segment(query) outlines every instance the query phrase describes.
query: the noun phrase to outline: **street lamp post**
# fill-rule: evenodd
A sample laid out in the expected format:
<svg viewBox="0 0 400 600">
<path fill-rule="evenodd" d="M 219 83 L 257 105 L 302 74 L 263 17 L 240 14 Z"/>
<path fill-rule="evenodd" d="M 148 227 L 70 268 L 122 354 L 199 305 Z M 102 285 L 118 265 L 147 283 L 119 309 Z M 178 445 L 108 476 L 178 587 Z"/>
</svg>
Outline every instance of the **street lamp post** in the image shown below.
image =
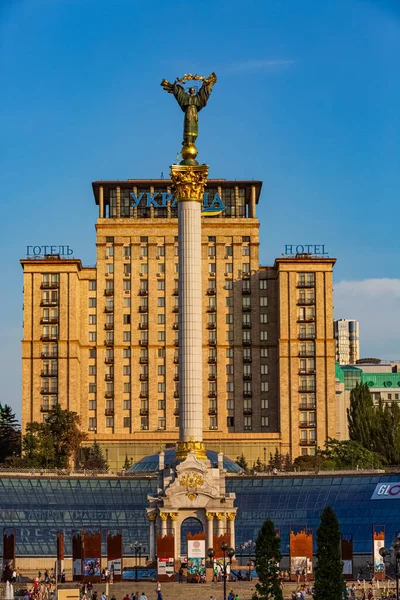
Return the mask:
<svg viewBox="0 0 400 600">
<path fill-rule="evenodd" d="M 139 558 L 139 562 L 140 562 L 142 551 L 144 554 L 145 550 L 145 546 L 141 543 L 136 541 L 134 544 L 130 544 L 131 553 L 133 550 L 135 554 L 135 580 L 137 583 L 138 579 L 138 556 Z"/>
<path fill-rule="evenodd" d="M 235 550 L 229 546 L 226 541 L 222 541 L 220 545 L 220 549 L 222 550 L 223 554 L 223 564 L 222 568 L 223 580 L 223 596 L 224 600 L 226 600 L 226 592 L 227 570 L 229 564 L 230 566 L 232 559 L 235 554 Z M 207 555 L 212 562 L 215 555 L 215 551 L 212 547 L 207 550 Z"/>
<path fill-rule="evenodd" d="M 399 590 L 400 568 L 400 533 L 392 543 L 392 548 L 388 549 L 384 547 L 379 550 L 379 553 L 384 559 L 390 557 L 390 561 L 393 566 L 395 570 L 396 586 L 396 600 L 399 600 Z"/>
<path fill-rule="evenodd" d="M 249 548 L 248 549 L 248 580 L 251 581 L 251 569 L 252 565 L 251 554 L 255 544 L 254 544 L 253 540 L 247 540 L 249 541 L 245 542 L 241 545 L 241 550 Z"/>
</svg>

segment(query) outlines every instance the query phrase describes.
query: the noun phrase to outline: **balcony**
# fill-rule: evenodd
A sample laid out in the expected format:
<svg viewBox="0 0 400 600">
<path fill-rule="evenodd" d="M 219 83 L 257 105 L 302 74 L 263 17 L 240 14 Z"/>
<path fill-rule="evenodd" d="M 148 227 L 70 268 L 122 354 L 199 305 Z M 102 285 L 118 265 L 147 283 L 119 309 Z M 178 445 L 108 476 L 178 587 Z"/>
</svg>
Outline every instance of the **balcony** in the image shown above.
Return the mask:
<svg viewBox="0 0 400 600">
<path fill-rule="evenodd" d="M 300 323 L 310 323 L 315 322 L 315 315 L 307 317 L 298 317 L 297 322 Z"/>
<path fill-rule="evenodd" d="M 299 386 L 299 392 L 302 393 L 315 393 L 316 389 L 315 386 Z"/>
<path fill-rule="evenodd" d="M 242 329 L 251 329 L 251 323 L 242 323 Z"/>
<path fill-rule="evenodd" d="M 172 293 L 173 296 L 178 296 L 179 292 L 178 288 L 175 288 Z"/>
<path fill-rule="evenodd" d="M 301 280 L 297 282 L 297 288 L 311 288 L 315 287 L 315 281 L 309 281 Z"/>
<path fill-rule="evenodd" d="M 114 374 L 110 373 L 106 374 L 105 375 L 105 381 L 109 382 L 114 380 Z"/>
<path fill-rule="evenodd" d="M 106 306 L 104 309 L 104 313 L 113 313 L 114 311 L 114 307 L 112 306 Z"/>
<path fill-rule="evenodd" d="M 243 374 L 243 380 L 248 381 L 252 379 L 252 374 L 250 373 L 248 374 Z"/>
<path fill-rule="evenodd" d="M 252 415 L 252 408 L 243 408 L 243 414 L 246 415 Z"/>
<path fill-rule="evenodd" d="M 44 387 L 40 389 L 40 394 L 45 395 L 54 395 L 58 394 L 58 389 L 56 388 L 52 388 Z"/>
<path fill-rule="evenodd" d="M 142 364 L 148 364 L 148 359 L 149 361 L 148 357 L 140 357 L 139 359 L 139 363 Z"/>
<path fill-rule="evenodd" d="M 58 375 L 58 371 L 57 369 L 53 369 L 49 370 L 45 369 L 41 371 L 41 377 L 57 377 Z"/>
<path fill-rule="evenodd" d="M 216 313 L 216 307 L 214 306 L 212 307 L 208 307 L 206 310 L 207 313 Z"/>
<path fill-rule="evenodd" d="M 252 362 L 252 358 L 250 357 L 243 357 L 243 363 L 250 363 Z"/>
<path fill-rule="evenodd" d="M 247 288 L 243 287 L 242 290 L 242 295 L 251 295 L 251 289 L 246 287 Z"/>
<path fill-rule="evenodd" d="M 175 391 L 173 395 L 174 397 L 175 398 L 179 398 L 179 392 L 177 391 Z"/>
<path fill-rule="evenodd" d="M 148 340 L 146 339 L 140 339 L 139 341 L 139 345 L 143 347 L 147 347 L 148 345 Z"/>
<path fill-rule="evenodd" d="M 243 393 L 243 397 L 247 398 L 251 398 L 252 396 L 252 392 L 250 391 L 244 391 Z"/>
<path fill-rule="evenodd" d="M 215 364 L 217 361 L 216 357 L 212 356 L 210 357 L 209 355 L 208 360 L 208 364 Z"/>
<path fill-rule="evenodd" d="M 299 426 L 301 428 L 315 428 L 316 426 L 316 422 L 314 422 L 300 421 Z"/>
<path fill-rule="evenodd" d="M 299 406 L 299 410 L 315 410 L 316 408 L 316 404 L 314 403 L 305 403 L 307 404 L 301 403 Z"/>
<path fill-rule="evenodd" d="M 139 377 L 140 381 L 148 381 L 148 374 L 143 374 L 142 372 Z"/>
<path fill-rule="evenodd" d="M 114 408 L 105 408 L 105 416 L 113 416 L 114 414 Z"/>
<path fill-rule="evenodd" d="M 208 323 L 206 327 L 207 327 L 208 330 L 215 330 L 216 328 L 216 323 Z"/>
<path fill-rule="evenodd" d="M 217 425 L 210 425 L 209 427 L 209 431 L 210 430 L 216 431 L 218 429 Z"/>
<path fill-rule="evenodd" d="M 42 282 L 40 288 L 46 290 L 54 289 L 58 289 L 59 287 L 59 282 L 51 282 L 53 283 L 47 282 Z"/>
<path fill-rule="evenodd" d="M 215 392 L 209 391 L 208 393 L 208 397 L 211 398 L 215 398 L 217 397 L 217 393 Z"/>
<path fill-rule="evenodd" d="M 179 364 L 179 358 L 174 358 L 173 361 L 174 364 Z"/>
<path fill-rule="evenodd" d="M 48 405 L 42 405 L 40 408 L 40 412 L 43 413 L 47 413 L 51 411 L 52 409 L 53 408 Z"/>
<path fill-rule="evenodd" d="M 56 352 L 42 352 L 40 356 L 41 356 L 42 359 L 57 359 L 58 355 Z"/>
<path fill-rule="evenodd" d="M 206 292 L 207 295 L 210 296 L 215 296 L 216 294 L 216 289 L 212 288 L 208 288 Z"/>
<path fill-rule="evenodd" d="M 114 397 L 114 392 L 106 392 L 105 394 L 105 398 L 108 399 L 110 399 Z"/>
<path fill-rule="evenodd" d="M 112 347 L 114 344 L 114 340 L 112 339 L 105 339 L 104 341 L 104 345 L 107 347 Z"/>
<path fill-rule="evenodd" d="M 302 369 L 300 368 L 298 372 L 300 376 L 301 375 L 314 375 L 315 373 L 315 368 Z"/>
<path fill-rule="evenodd" d="M 251 306 L 242 306 L 242 311 L 245 312 L 251 312 Z"/>
<path fill-rule="evenodd" d="M 299 444 L 301 445 L 299 446 L 315 446 L 316 444 L 316 440 L 300 440 Z"/>
<path fill-rule="evenodd" d="M 109 297 L 113 296 L 114 294 L 114 290 L 112 289 L 108 289 L 104 290 L 104 296 Z"/>
<path fill-rule="evenodd" d="M 52 299 L 50 300 L 46 299 L 42 299 L 40 303 L 41 308 L 42 307 L 47 307 L 56 306 L 59 304 L 59 300 L 58 298 L 56 299 Z"/>
<path fill-rule="evenodd" d="M 50 342 L 57 341 L 58 339 L 58 335 L 52 335 L 48 334 L 46 335 L 42 335 L 40 338 L 41 341 L 46 342 Z"/>
<path fill-rule="evenodd" d="M 298 356 L 301 357 L 306 357 L 304 358 L 311 357 L 315 357 L 315 351 L 299 351 L 299 352 Z"/>
<path fill-rule="evenodd" d="M 46 317 L 42 317 L 40 320 L 40 324 L 57 324 L 59 320 L 58 317 L 54 317 L 50 318 Z"/>
<path fill-rule="evenodd" d="M 251 340 L 246 340 L 248 339 L 242 341 L 243 346 L 251 346 L 252 343 Z"/>
<path fill-rule="evenodd" d="M 179 325 L 178 323 L 174 323 L 172 326 L 173 331 L 174 330 L 178 330 L 179 329 Z"/>
<path fill-rule="evenodd" d="M 112 323 L 105 323 L 104 328 L 105 330 L 110 331 L 114 329 L 114 324 Z"/>
<path fill-rule="evenodd" d="M 217 377 L 215 373 L 211 374 L 211 372 L 208 376 L 208 380 L 210 381 L 214 381 L 218 378 Z"/>
<path fill-rule="evenodd" d="M 316 337 L 316 333 L 314 332 L 299 332 L 298 337 L 298 339 L 303 340 L 314 340 Z"/>
<path fill-rule="evenodd" d="M 109 365 L 114 363 L 114 358 L 112 357 L 106 357 L 104 361 L 104 363 Z"/>
<path fill-rule="evenodd" d="M 174 340 L 174 346 L 177 347 L 179 346 L 179 340 Z"/>
<path fill-rule="evenodd" d="M 178 313 L 179 312 L 179 308 L 176 306 L 175 305 L 172 309 L 173 314 L 174 313 Z"/>
<path fill-rule="evenodd" d="M 139 323 L 139 330 L 147 330 L 148 328 L 148 323 Z"/>
<path fill-rule="evenodd" d="M 208 341 L 208 345 L 211 346 L 216 346 L 216 340 L 214 339 L 209 339 Z"/>
<path fill-rule="evenodd" d="M 175 408 L 174 410 L 174 414 L 175 416 L 179 416 L 180 413 L 179 408 Z"/>
<path fill-rule="evenodd" d="M 141 415 L 139 416 L 148 416 L 149 412 L 148 408 L 140 408 L 139 414 Z"/>
<path fill-rule="evenodd" d="M 175 374 L 173 379 L 174 379 L 175 382 L 178 382 L 179 380 L 179 374 Z"/>
<path fill-rule="evenodd" d="M 148 311 L 148 306 L 139 306 L 139 313 L 147 313 Z"/>
<path fill-rule="evenodd" d="M 211 415 L 216 415 L 217 413 L 217 409 L 215 408 L 211 408 L 211 406 L 208 410 L 208 414 Z"/>
<path fill-rule="evenodd" d="M 147 296 L 148 294 L 148 290 L 141 289 L 139 292 L 139 296 Z"/>
<path fill-rule="evenodd" d="M 148 398 L 149 394 L 148 391 L 141 391 L 139 395 L 140 398 Z"/>
<path fill-rule="evenodd" d="M 307 306 L 311 306 L 315 304 L 315 298 L 307 298 L 299 297 L 297 301 L 297 305 Z"/>
</svg>

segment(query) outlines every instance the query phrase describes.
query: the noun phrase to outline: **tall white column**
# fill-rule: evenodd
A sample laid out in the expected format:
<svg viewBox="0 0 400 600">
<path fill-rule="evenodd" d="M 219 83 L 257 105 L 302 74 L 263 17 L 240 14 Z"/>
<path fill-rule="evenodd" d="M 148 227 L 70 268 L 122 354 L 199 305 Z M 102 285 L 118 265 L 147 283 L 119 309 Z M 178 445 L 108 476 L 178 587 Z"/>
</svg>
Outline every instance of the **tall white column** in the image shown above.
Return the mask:
<svg viewBox="0 0 400 600">
<path fill-rule="evenodd" d="M 230 546 L 235 549 L 235 516 L 237 516 L 233 513 L 228 513 L 227 517 L 228 519 L 229 530 L 230 538 Z"/>
<path fill-rule="evenodd" d="M 206 552 L 208 548 L 213 548 L 214 541 L 213 540 L 214 517 L 214 513 L 206 512 L 207 524 L 207 545 Z"/>
<path fill-rule="evenodd" d="M 155 521 L 156 515 L 154 514 L 150 514 L 152 515 L 148 515 L 149 521 L 149 556 L 150 560 L 155 560 L 155 554 L 156 556 L 155 547 Z"/>
<path fill-rule="evenodd" d="M 202 307 L 201 280 L 202 272 L 201 265 L 201 201 L 178 201 L 178 237 L 179 259 L 179 393 L 180 415 L 180 441 L 187 442 L 192 441 L 201 442 L 203 433 L 202 420 Z"/>
<path fill-rule="evenodd" d="M 162 536 L 166 536 L 167 534 L 167 525 L 168 513 L 160 513 L 161 527 L 161 532 Z"/>
</svg>

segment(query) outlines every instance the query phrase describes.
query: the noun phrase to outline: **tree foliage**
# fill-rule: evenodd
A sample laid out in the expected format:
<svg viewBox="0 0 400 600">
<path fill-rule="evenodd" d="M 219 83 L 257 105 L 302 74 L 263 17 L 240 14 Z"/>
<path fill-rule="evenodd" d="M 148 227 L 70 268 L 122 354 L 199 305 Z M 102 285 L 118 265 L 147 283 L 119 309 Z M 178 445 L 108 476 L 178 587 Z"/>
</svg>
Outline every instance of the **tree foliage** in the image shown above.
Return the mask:
<svg viewBox="0 0 400 600">
<path fill-rule="evenodd" d="M 377 468 L 382 466 L 384 459 L 379 455 L 367 449 L 357 442 L 353 440 L 338 440 L 329 438 L 325 444 L 325 450 L 320 451 L 320 455 L 324 461 L 321 464 L 321 469 L 325 470 L 332 469 L 347 469 L 364 468 Z"/>
<path fill-rule="evenodd" d="M 273 600 L 283 600 L 283 595 L 280 583 L 279 574 L 279 562 L 281 559 L 280 544 L 280 540 L 276 532 L 273 522 L 270 520 L 265 520 L 257 537 L 255 549 L 255 565 L 259 581 L 256 585 L 256 592 L 253 597 L 253 600 Z"/>
<path fill-rule="evenodd" d="M 385 462 L 391 465 L 396 465 L 400 464 L 400 408 L 397 402 L 390 403 L 379 401 L 378 405 L 374 406 L 371 394 L 367 384 L 357 384 L 355 388 L 351 391 L 350 400 L 350 407 L 347 412 L 348 418 L 349 432 L 350 440 L 357 442 L 365 448 L 382 456 Z"/>
<path fill-rule="evenodd" d="M 92 446 L 82 447 L 80 451 L 80 462 L 79 466 L 84 469 L 93 470 L 99 470 L 108 471 L 109 467 L 102 448 L 99 443 L 95 440 Z"/>
<path fill-rule="evenodd" d="M 317 562 L 315 570 L 314 600 L 342 600 L 343 596 L 343 565 L 341 557 L 341 537 L 338 520 L 335 513 L 331 507 L 327 506 L 322 513 L 319 527 L 317 531 L 317 552 L 316 554 Z"/>
<path fill-rule="evenodd" d="M 248 471 L 248 464 L 246 459 L 244 455 L 244 453 L 241 454 L 241 455 L 237 457 L 236 462 L 243 470 L 246 474 Z"/>
<path fill-rule="evenodd" d="M 83 440 L 86 439 L 86 434 L 80 431 L 79 426 L 79 416 L 75 412 L 62 409 L 58 404 L 49 413 L 47 419 L 42 423 L 32 422 L 27 425 L 26 432 L 22 440 L 22 447 L 23 455 L 20 459 L 15 461 L 16 465 L 23 467 L 46 468 L 58 468 L 62 469 L 71 466 L 71 461 L 75 459 L 78 451 Z"/>
<path fill-rule="evenodd" d="M 13 412 L 11 407 L 6 404 L 3 407 L 0 403 L 0 464 L 11 458 L 19 455 L 21 450 L 21 438 L 20 427 L 15 415 Z"/>
<path fill-rule="evenodd" d="M 133 460 L 128 458 L 128 455 L 126 454 L 124 463 L 122 469 L 122 470 L 127 471 L 131 468 L 133 464 Z"/>
</svg>

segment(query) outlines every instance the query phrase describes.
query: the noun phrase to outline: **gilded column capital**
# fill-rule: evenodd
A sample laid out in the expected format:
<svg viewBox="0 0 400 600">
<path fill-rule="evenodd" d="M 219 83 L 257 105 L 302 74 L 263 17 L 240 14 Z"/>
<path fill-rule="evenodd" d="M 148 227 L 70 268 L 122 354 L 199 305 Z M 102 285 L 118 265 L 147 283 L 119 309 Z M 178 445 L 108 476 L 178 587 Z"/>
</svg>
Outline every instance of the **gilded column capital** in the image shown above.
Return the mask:
<svg viewBox="0 0 400 600">
<path fill-rule="evenodd" d="M 177 442 L 176 447 L 176 460 L 185 460 L 189 453 L 189 452 L 193 451 L 198 459 L 202 460 L 206 460 L 207 458 L 204 442 L 200 441 L 195 441 L 191 439 L 190 441 L 181 441 Z"/>
<path fill-rule="evenodd" d="M 147 518 L 148 516 L 149 521 L 155 521 L 157 516 L 158 515 L 154 512 L 150 513 L 147 513 Z"/>
<path fill-rule="evenodd" d="M 178 518 L 178 513 L 176 512 L 171 512 L 173 513 L 169 513 L 169 515 L 172 521 L 176 521 Z"/>
<path fill-rule="evenodd" d="M 208 175 L 208 165 L 191 166 L 177 165 L 172 165 L 170 173 L 172 184 L 171 186 L 173 195 L 176 197 L 177 201 L 193 201 L 202 202 Z"/>
<path fill-rule="evenodd" d="M 168 513 L 160 513 L 160 519 L 165 522 L 166 520 L 167 522 L 168 517 Z"/>
<path fill-rule="evenodd" d="M 226 515 L 228 520 L 230 521 L 234 521 L 236 517 L 236 513 L 227 513 Z"/>
<path fill-rule="evenodd" d="M 210 512 L 206 512 L 206 517 L 208 521 L 213 521 L 215 516 L 215 513 Z"/>
<path fill-rule="evenodd" d="M 225 513 L 216 513 L 216 516 L 219 521 L 220 521 L 224 520 L 225 516 Z"/>
</svg>

